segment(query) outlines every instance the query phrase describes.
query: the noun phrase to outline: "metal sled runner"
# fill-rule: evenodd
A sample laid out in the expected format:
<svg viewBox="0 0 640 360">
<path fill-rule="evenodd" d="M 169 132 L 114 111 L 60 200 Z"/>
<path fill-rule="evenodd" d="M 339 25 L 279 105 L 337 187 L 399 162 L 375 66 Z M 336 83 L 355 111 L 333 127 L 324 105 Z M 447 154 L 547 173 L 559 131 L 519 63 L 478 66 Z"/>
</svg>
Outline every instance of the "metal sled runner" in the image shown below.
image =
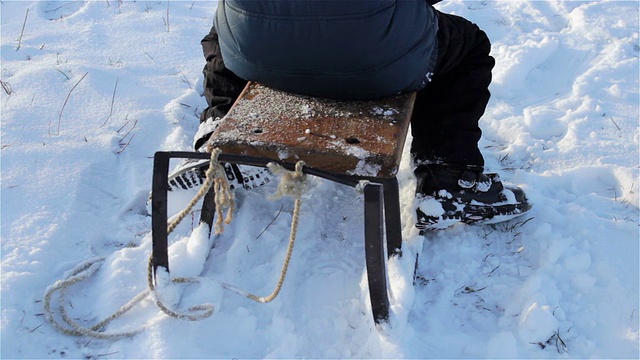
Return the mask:
<svg viewBox="0 0 640 360">
<path fill-rule="evenodd" d="M 361 185 L 364 193 L 364 229 L 366 268 L 373 316 L 376 323 L 389 318 L 386 264 L 388 258 L 401 255 L 402 242 L 398 183 L 396 177 L 409 125 L 415 94 L 404 94 L 385 99 L 372 101 L 338 101 L 293 95 L 271 89 L 255 83 L 249 83 L 210 139 L 209 146 L 222 150 L 218 161 L 238 164 L 264 167 L 272 161 L 292 171 L 297 161 L 305 161 L 304 173 L 354 187 Z M 156 274 L 159 266 L 169 271 L 167 220 L 167 199 L 169 162 L 173 158 L 187 158 L 208 159 L 211 154 L 194 152 L 156 152 L 154 160 L 152 195 L 153 270 Z M 211 226 L 214 215 L 213 190 L 204 197 L 201 220 Z"/>
</svg>

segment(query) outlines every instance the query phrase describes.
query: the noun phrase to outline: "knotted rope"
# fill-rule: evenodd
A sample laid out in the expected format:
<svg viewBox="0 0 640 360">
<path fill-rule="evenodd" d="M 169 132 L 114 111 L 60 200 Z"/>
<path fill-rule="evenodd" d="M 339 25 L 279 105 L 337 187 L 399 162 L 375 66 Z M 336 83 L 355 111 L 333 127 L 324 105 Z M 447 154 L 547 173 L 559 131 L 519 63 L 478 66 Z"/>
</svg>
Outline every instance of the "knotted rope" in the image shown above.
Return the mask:
<svg viewBox="0 0 640 360">
<path fill-rule="evenodd" d="M 164 313 L 171 317 L 182 320 L 197 321 L 210 317 L 214 312 L 214 307 L 211 303 L 193 306 L 187 309 L 187 313 L 182 313 L 171 310 L 163 303 L 156 289 L 153 276 L 153 257 L 150 256 L 147 266 L 147 280 L 148 288 L 141 292 L 114 313 L 98 323 L 88 328 L 79 324 L 69 317 L 64 306 L 67 288 L 90 277 L 98 270 L 105 258 L 97 258 L 81 263 L 69 272 L 64 279 L 56 282 L 45 290 L 44 305 L 45 317 L 55 328 L 65 334 L 75 336 L 88 336 L 100 339 L 115 340 L 121 338 L 133 336 L 143 330 L 141 329 L 126 332 L 108 333 L 100 331 L 110 323 L 128 311 L 152 293 L 156 304 Z M 270 163 L 266 166 L 275 174 L 282 176 L 276 192 L 269 199 L 277 199 L 283 196 L 293 196 L 295 200 L 290 236 L 286 254 L 277 285 L 271 294 L 265 297 L 260 297 L 225 283 L 221 284 L 225 289 L 238 293 L 260 303 L 267 303 L 275 299 L 280 291 L 285 280 L 295 242 L 302 194 L 306 186 L 306 177 L 302 170 L 304 163 L 298 161 L 293 172 L 288 171 L 278 164 Z M 203 186 L 185 208 L 168 225 L 168 234 L 172 233 L 198 202 L 209 190 L 213 185 L 215 193 L 216 211 L 218 218 L 214 227 L 215 234 L 223 233 L 224 227 L 223 222 L 229 224 L 232 219 L 234 208 L 234 197 L 222 166 L 218 160 L 221 150 L 213 149 L 211 154 L 210 163 Z M 61 325 L 55 318 L 51 309 L 51 299 L 53 294 L 59 290 L 59 305 L 58 309 L 62 318 L 68 327 Z M 189 283 L 200 282 L 199 278 L 186 278 L 182 277 L 170 279 L 172 283 Z M 223 208 L 227 208 L 227 213 L 223 221 Z"/>
<path fill-rule="evenodd" d="M 168 226 L 168 235 L 179 225 L 195 206 L 201 198 L 205 196 L 213 185 L 215 193 L 216 214 L 218 214 L 218 218 L 214 226 L 214 233 L 219 234 L 223 232 L 224 228 L 223 221 L 223 208 L 227 208 L 227 213 L 224 219 L 224 223 L 229 224 L 232 220 L 234 208 L 234 194 L 230 191 L 230 186 L 226 177 L 224 168 L 218 160 L 221 150 L 216 148 L 212 150 L 211 154 L 209 167 L 205 174 L 205 181 L 197 193 L 185 208 L 181 212 L 177 214 L 173 221 Z"/>
</svg>

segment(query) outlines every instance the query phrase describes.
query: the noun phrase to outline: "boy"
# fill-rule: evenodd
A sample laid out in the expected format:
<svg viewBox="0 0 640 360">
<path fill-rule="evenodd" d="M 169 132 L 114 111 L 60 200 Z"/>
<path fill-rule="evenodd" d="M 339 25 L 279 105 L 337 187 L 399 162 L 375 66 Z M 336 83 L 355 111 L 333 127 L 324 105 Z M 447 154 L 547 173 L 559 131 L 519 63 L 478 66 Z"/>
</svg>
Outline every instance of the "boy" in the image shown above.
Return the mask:
<svg viewBox="0 0 640 360">
<path fill-rule="evenodd" d="M 421 229 L 444 228 L 459 221 L 469 224 L 507 220 L 530 210 L 530 205 L 523 191 L 519 187 L 503 185 L 497 174 L 484 174 L 484 160 L 477 146 L 481 133 L 478 123 L 489 101 L 489 87 L 494 60 L 490 55 L 490 43 L 485 33 L 466 19 L 437 11 L 432 5 L 440 0 L 224 0 L 219 3 L 211 31 L 202 41 L 206 65 L 203 72 L 205 95 L 209 107 L 201 114 L 201 124 L 194 144 L 197 150 L 201 149 L 215 128 L 217 120 L 224 117 L 249 79 L 274 88 L 297 94 L 349 100 L 382 98 L 400 93 L 418 91 L 411 123 L 413 139 L 411 150 L 417 181 L 416 195 L 418 201 L 416 226 Z M 233 165 L 233 174 L 245 173 L 250 169 Z M 265 176 L 264 171 L 242 177 Z M 206 163 L 190 166 L 205 167 Z"/>
</svg>

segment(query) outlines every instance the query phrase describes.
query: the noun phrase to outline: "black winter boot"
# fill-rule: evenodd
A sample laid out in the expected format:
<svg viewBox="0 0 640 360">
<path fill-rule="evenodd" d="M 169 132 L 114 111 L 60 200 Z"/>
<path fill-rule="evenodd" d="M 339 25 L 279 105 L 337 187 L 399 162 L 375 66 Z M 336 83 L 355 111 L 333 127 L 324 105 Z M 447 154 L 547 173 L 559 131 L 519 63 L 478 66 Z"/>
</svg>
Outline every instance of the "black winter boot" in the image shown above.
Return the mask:
<svg viewBox="0 0 640 360">
<path fill-rule="evenodd" d="M 206 172 L 209 167 L 210 160 L 206 159 L 187 159 L 181 163 L 179 167 L 169 174 L 168 181 L 168 190 L 171 192 L 180 192 L 180 191 L 198 187 L 203 184 L 206 179 Z M 256 188 L 264 185 L 270 182 L 273 175 L 266 168 L 234 164 L 232 163 L 221 163 L 224 169 L 232 190 L 242 188 L 247 190 Z"/>
<path fill-rule="evenodd" d="M 415 171 L 417 182 L 416 196 L 417 200 L 417 220 L 416 227 L 422 230 L 443 229 L 457 223 L 476 224 L 496 223 L 508 220 L 521 215 L 530 210 L 531 205 L 520 187 L 503 185 L 497 174 L 484 174 L 481 168 L 464 168 L 442 165 L 421 165 Z"/>
<path fill-rule="evenodd" d="M 206 172 L 209 167 L 210 160 L 206 159 L 186 159 L 168 175 L 168 191 L 178 191 L 198 187 L 203 184 L 206 178 Z M 228 163 L 222 163 L 229 181 L 232 189 L 238 188 L 251 189 L 259 187 L 269 182 L 273 176 L 266 168 Z M 208 143 L 207 142 L 220 123 L 224 119 L 216 118 L 209 118 L 201 123 L 197 132 L 194 138 L 194 146 L 198 152 L 207 152 Z"/>
</svg>

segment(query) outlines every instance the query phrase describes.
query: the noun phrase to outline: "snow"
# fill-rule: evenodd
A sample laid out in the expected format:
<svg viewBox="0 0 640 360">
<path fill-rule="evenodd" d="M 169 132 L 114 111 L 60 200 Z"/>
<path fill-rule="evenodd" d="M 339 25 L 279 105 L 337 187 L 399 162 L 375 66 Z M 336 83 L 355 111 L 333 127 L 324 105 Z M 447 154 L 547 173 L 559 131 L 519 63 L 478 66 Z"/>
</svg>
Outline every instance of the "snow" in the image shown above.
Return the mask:
<svg viewBox="0 0 640 360">
<path fill-rule="evenodd" d="M 223 288 L 225 283 L 264 297 L 274 289 L 285 255 L 293 211 L 292 199 L 268 200 L 278 185 L 275 181 L 253 191 L 237 191 L 234 218 L 223 234 L 210 240 L 189 216 L 170 237 L 171 276 L 201 276 L 199 283 L 171 284 L 168 274 L 161 274 L 160 296 L 169 307 L 183 313 L 190 307 L 210 303 L 215 309 L 213 316 L 196 322 L 168 318 L 149 297 L 104 329 L 109 332 L 142 330 L 139 334 L 114 341 L 64 335 L 48 324 L 43 311 L 45 291 L 79 265 L 104 257 L 97 272 L 66 290 L 65 308 L 73 320 L 88 327 L 102 320 L 147 288 L 146 269 L 151 246 L 150 221 L 145 205 L 151 184 L 152 158 L 157 150 L 189 150 L 203 108 L 200 40 L 211 26 L 215 3 L 200 1 L 2 1 L 1 6 L 1 145 L 1 288 L 1 358 L 639 358 L 639 74 L 638 3 L 634 1 L 448 1 L 437 4 L 438 9 L 466 17 L 480 25 L 490 36 L 496 61 L 491 102 L 481 123 L 484 135 L 481 144 L 488 170 L 499 172 L 503 180 L 522 186 L 535 206 L 526 216 L 496 225 L 456 226 L 420 237 L 413 225 L 414 185 L 406 148 L 400 174 L 404 255 L 389 262 L 391 317 L 389 324 L 374 326 L 364 270 L 362 196 L 350 188 L 312 177 L 303 198 L 296 244 L 282 291 L 274 301 L 261 305 Z M 420 256 L 415 286 L 412 276 L 416 253 Z M 59 320 L 57 300 L 51 306 Z"/>
</svg>

